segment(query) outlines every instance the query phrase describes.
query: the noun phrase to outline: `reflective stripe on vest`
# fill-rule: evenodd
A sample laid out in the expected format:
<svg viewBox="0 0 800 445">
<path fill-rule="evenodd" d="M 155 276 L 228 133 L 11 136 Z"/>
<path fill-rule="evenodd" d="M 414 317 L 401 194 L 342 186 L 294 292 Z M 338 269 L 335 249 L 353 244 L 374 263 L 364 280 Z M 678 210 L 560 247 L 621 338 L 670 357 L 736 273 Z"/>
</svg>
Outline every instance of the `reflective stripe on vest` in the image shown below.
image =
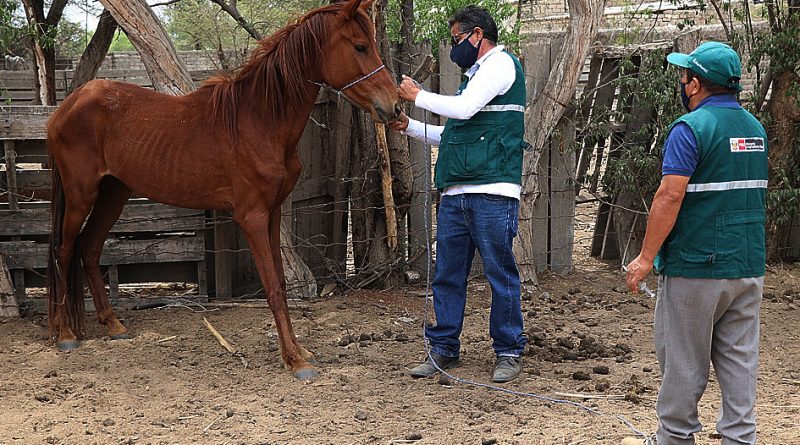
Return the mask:
<svg viewBox="0 0 800 445">
<path fill-rule="evenodd" d="M 487 105 L 480 109 L 481 112 L 495 112 L 510 111 L 525 112 L 525 105 L 507 104 L 504 105 Z"/>
<path fill-rule="evenodd" d="M 723 191 L 741 189 L 746 189 L 767 188 L 768 180 L 743 180 L 741 181 L 733 181 L 709 183 L 688 184 L 686 192 Z"/>
</svg>

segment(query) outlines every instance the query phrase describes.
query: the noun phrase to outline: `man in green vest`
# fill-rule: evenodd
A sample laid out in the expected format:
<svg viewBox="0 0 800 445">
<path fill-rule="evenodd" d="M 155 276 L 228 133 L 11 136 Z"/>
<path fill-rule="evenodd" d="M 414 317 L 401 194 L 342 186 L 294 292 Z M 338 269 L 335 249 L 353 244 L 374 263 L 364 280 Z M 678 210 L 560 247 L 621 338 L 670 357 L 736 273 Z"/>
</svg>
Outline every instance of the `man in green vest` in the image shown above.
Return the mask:
<svg viewBox="0 0 800 445">
<path fill-rule="evenodd" d="M 701 430 L 697 405 L 708 383 L 710 363 L 714 365 L 722 396 L 721 412 L 716 427 L 724 445 L 756 444 L 755 405 L 759 346 L 759 314 L 765 271 L 765 197 L 768 175 L 766 132 L 758 120 L 738 104 L 736 94 L 740 91 L 741 63 L 736 51 L 721 42 L 706 42 L 689 54 L 671 53 L 666 60 L 682 69 L 680 85 L 683 104 L 689 112 L 672 123 L 664 145 L 662 181 L 653 199 L 641 254 L 627 266 L 627 284 L 634 293 L 654 266 L 659 274 L 654 326 L 656 351 L 662 377 L 656 408 L 660 423 L 654 439 L 624 439 L 623 445 L 643 444 L 674 445 L 695 443 L 694 435 Z"/>
<path fill-rule="evenodd" d="M 494 382 L 508 382 L 517 377 L 522 369 L 521 355 L 526 345 L 520 301 L 520 279 L 512 248 L 513 240 L 517 233 L 523 149 L 526 145 L 524 141 L 525 77 L 519 60 L 497 43 L 498 31 L 494 20 L 486 10 L 468 5 L 449 20 L 452 41 L 451 60 L 465 70 L 465 80 L 453 97 L 422 91 L 411 79 L 405 78 L 398 89 L 398 94 L 418 107 L 447 118 L 445 126 L 431 126 L 404 116 L 389 125 L 394 129 L 439 147 L 435 170 L 435 185 L 442 193 L 437 219 L 435 275 L 432 284 L 436 326 L 426 327 L 425 333 L 431 352 L 424 362 L 411 370 L 412 377 L 426 377 L 459 364 L 460 338 L 465 311 L 467 282 L 475 250 L 479 250 L 485 274 L 493 292 L 489 327 L 496 359 L 492 377 Z"/>
</svg>

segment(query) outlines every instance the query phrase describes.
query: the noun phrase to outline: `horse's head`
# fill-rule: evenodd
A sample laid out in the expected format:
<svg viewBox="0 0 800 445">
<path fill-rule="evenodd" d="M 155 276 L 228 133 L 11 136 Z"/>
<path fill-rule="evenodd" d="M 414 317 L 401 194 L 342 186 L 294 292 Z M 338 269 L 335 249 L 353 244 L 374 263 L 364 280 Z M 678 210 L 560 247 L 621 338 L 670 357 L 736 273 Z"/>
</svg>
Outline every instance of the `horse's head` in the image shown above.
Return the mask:
<svg viewBox="0 0 800 445">
<path fill-rule="evenodd" d="M 397 117 L 401 109 L 394 82 L 388 69 L 378 69 L 384 64 L 378 53 L 374 26 L 366 11 L 370 8 L 374 0 L 349 0 L 335 17 L 335 23 L 329 30 L 327 41 L 321 43 L 325 62 L 322 67 L 322 77 L 326 83 L 343 91 L 349 99 L 365 110 L 370 112 L 374 120 L 387 122 Z"/>
</svg>

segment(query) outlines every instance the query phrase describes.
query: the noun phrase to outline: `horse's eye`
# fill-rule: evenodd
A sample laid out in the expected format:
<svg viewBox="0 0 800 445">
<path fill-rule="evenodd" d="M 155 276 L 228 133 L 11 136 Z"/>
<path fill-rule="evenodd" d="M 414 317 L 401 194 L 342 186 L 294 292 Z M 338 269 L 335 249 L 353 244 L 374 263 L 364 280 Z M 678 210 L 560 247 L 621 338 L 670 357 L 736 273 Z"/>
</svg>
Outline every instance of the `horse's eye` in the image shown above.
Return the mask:
<svg viewBox="0 0 800 445">
<path fill-rule="evenodd" d="M 365 46 L 360 44 L 356 44 L 355 47 L 356 50 L 361 53 L 365 53 L 366 52 L 366 48 Z"/>
</svg>

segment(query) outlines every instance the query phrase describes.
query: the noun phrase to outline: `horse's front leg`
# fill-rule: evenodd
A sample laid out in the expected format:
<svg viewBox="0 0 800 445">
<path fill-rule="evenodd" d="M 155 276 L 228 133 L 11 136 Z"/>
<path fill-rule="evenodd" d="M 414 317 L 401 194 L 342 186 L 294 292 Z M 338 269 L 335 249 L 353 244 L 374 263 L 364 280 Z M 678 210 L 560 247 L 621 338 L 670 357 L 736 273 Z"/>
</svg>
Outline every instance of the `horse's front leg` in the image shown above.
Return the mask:
<svg viewBox="0 0 800 445">
<path fill-rule="evenodd" d="M 309 364 L 304 356 L 308 351 L 298 345 L 292 328 L 286 299 L 285 290 L 276 267 L 276 262 L 280 262 L 280 251 L 272 248 L 273 243 L 280 245 L 279 227 L 277 237 L 273 237 L 270 227 L 271 214 L 268 210 L 246 212 L 241 218 L 238 214 L 234 217 L 247 237 L 257 269 L 266 293 L 267 300 L 274 317 L 277 331 L 281 355 L 287 368 L 291 370 L 296 378 L 303 380 L 315 378 L 319 373 Z M 274 258 L 273 252 L 277 252 L 278 258 Z"/>
<path fill-rule="evenodd" d="M 283 291 L 284 299 L 286 296 L 286 281 L 281 252 L 281 208 L 278 207 L 272 210 L 269 220 L 269 229 L 270 247 L 275 268 L 278 275 L 280 284 Z M 294 344 L 301 356 L 315 366 L 318 364 L 314 357 L 314 355 L 298 342 L 296 336 L 293 336 Z"/>
</svg>

